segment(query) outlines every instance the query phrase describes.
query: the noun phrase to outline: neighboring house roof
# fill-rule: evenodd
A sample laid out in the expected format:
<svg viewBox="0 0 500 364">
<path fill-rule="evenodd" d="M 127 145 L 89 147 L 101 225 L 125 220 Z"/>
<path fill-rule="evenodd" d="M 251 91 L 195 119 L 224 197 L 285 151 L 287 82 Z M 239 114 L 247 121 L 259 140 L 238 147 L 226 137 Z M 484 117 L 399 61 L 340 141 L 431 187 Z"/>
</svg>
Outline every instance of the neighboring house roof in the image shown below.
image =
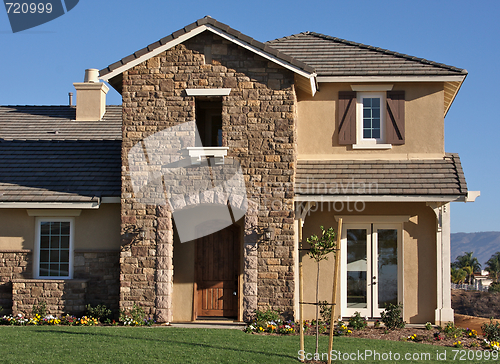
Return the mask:
<svg viewBox="0 0 500 364">
<path fill-rule="evenodd" d="M 375 76 L 440 75 L 466 75 L 468 71 L 451 66 L 371 46 L 313 32 L 305 32 L 266 42 L 271 46 L 279 51 L 292 57 L 314 68 L 318 76 Z"/>
<path fill-rule="evenodd" d="M 416 195 L 421 196 L 430 195 L 467 196 L 467 186 L 458 154 L 447 154 L 443 159 L 421 160 L 322 160 L 318 161 L 298 160 L 297 165 L 297 170 L 295 186 L 295 193 L 299 195 L 315 195 L 358 196 L 362 195 L 381 196 L 391 195 L 396 196 Z"/>
<path fill-rule="evenodd" d="M 100 197 L 120 197 L 121 185 L 121 106 L 108 106 L 103 121 L 89 122 L 75 122 L 75 108 L 68 106 L 0 106 L 0 202 L 86 202 L 95 201 Z"/>
<path fill-rule="evenodd" d="M 211 31 L 249 50 L 257 53 L 296 72 L 298 72 L 303 76 L 309 78 L 315 76 L 314 69 L 310 66 L 286 54 L 284 54 L 266 44 L 260 42 L 208 16 L 207 16 L 183 28 L 118 61 L 99 71 L 100 78 L 110 83 L 117 91 L 121 93 L 121 74 L 125 71 L 170 48 L 189 39 L 206 30 Z"/>
</svg>

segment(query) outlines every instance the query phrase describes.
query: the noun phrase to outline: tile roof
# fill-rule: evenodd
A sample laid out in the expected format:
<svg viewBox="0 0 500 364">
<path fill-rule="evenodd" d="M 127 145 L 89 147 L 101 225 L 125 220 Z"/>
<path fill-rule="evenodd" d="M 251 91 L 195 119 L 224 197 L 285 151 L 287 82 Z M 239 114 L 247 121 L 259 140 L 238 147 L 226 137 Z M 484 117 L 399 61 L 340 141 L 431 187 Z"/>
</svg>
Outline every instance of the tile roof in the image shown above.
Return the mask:
<svg viewBox="0 0 500 364">
<path fill-rule="evenodd" d="M 108 106 L 104 120 L 96 122 L 78 122 L 74 121 L 75 109 L 68 106 L 0 106 L 0 202 L 84 202 L 95 201 L 97 197 L 110 196 L 120 196 L 121 186 L 121 106 Z"/>
<path fill-rule="evenodd" d="M 121 139 L 121 116 L 122 110 L 121 106 L 107 106 L 106 113 L 102 121 L 75 121 L 76 108 L 69 106 L 0 106 L 0 139 L 7 140 L 117 140 Z"/>
<path fill-rule="evenodd" d="M 467 186 L 458 154 L 447 154 L 443 159 L 427 160 L 343 160 L 315 161 L 299 160 L 297 164 L 297 170 L 295 186 L 295 192 L 299 195 L 467 195 Z"/>
<path fill-rule="evenodd" d="M 246 43 L 258 49 L 274 56 L 305 71 L 310 73 L 314 72 L 314 69 L 301 61 L 281 52 L 265 43 L 260 42 L 210 17 L 207 16 L 175 32 L 124 58 L 99 71 L 100 78 L 101 77 L 126 64 L 133 61 L 138 58 L 147 54 L 175 39 L 203 25 L 210 25 L 217 28 L 233 37 Z"/>
<path fill-rule="evenodd" d="M 314 68 L 319 76 L 414 76 L 437 75 L 466 75 L 467 71 L 462 69 L 391 51 L 313 32 L 305 32 L 267 42 L 271 46 L 279 51 L 305 63 Z"/>
</svg>

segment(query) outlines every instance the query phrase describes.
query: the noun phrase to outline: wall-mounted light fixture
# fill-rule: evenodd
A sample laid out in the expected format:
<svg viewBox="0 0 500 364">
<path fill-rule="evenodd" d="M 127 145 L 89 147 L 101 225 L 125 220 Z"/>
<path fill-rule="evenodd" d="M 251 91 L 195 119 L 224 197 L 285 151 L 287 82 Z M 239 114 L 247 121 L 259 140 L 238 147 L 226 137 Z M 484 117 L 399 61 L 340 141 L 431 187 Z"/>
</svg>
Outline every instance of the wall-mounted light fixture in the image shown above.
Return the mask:
<svg viewBox="0 0 500 364">
<path fill-rule="evenodd" d="M 266 239 L 271 240 L 274 236 L 274 228 L 270 226 L 271 227 L 268 227 L 265 231 L 265 235 Z"/>
</svg>

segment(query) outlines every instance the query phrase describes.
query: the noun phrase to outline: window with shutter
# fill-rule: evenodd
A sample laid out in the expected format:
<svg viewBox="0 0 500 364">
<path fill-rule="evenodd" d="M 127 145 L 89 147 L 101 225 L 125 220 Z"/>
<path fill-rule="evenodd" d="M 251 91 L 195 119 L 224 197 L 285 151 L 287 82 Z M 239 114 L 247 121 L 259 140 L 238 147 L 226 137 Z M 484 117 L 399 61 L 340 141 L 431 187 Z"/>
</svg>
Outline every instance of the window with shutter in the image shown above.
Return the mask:
<svg viewBox="0 0 500 364">
<path fill-rule="evenodd" d="M 346 91 L 339 92 L 338 113 L 338 123 L 339 145 L 352 145 L 353 149 L 389 149 L 394 145 L 400 145 L 405 143 L 405 114 L 404 109 L 405 95 L 404 91 L 398 91 L 376 92 L 371 90 L 366 92 Z"/>
</svg>

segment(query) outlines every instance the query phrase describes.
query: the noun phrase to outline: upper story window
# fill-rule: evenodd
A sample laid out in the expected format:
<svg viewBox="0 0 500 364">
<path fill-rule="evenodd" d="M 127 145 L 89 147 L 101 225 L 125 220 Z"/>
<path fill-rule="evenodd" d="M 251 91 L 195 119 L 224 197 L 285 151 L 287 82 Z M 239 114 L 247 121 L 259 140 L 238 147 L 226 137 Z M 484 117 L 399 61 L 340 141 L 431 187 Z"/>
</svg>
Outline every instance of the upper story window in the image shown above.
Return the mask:
<svg viewBox="0 0 500 364">
<path fill-rule="evenodd" d="M 72 254 L 73 238 L 74 220 L 71 218 L 36 218 L 35 264 L 34 275 L 37 278 L 72 278 Z"/>
<path fill-rule="evenodd" d="M 201 140 L 203 147 L 222 147 L 222 99 L 218 96 L 213 98 L 197 98 L 195 104 L 196 124 Z"/>
<path fill-rule="evenodd" d="M 357 128 L 358 132 L 357 139 L 357 144 L 364 143 L 380 143 L 384 142 L 384 128 L 385 96 L 383 93 L 358 93 L 357 98 Z"/>
<path fill-rule="evenodd" d="M 339 144 L 344 145 L 352 145 L 352 149 L 390 149 L 393 145 L 404 144 L 405 140 L 404 128 L 405 130 L 404 104 L 405 100 L 404 91 L 343 91 L 339 92 L 338 115 Z"/>
</svg>

